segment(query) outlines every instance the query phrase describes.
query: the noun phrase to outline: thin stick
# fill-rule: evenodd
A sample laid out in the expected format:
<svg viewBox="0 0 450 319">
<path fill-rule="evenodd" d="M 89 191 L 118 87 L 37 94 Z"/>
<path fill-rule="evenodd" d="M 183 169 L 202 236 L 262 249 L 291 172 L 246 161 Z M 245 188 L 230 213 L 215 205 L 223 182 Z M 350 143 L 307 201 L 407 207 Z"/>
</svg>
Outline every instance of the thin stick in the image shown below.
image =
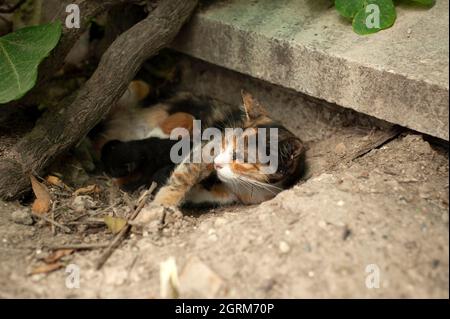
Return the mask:
<svg viewBox="0 0 450 319">
<path fill-rule="evenodd" d="M 57 202 L 58 201 L 54 201 L 52 205 L 51 216 L 52 220 L 55 220 L 55 209 Z M 54 236 L 56 235 L 56 228 L 54 224 L 51 224 L 51 229 L 53 237 Z"/>
<path fill-rule="evenodd" d="M 107 247 L 111 244 L 109 243 L 95 243 L 91 244 L 72 244 L 62 245 L 58 245 L 50 246 L 52 245 L 46 246 L 46 247 L 51 250 L 68 249 L 80 250 L 95 249 L 103 248 Z"/>
<path fill-rule="evenodd" d="M 390 130 L 386 132 L 380 137 L 376 140 L 370 143 L 361 149 L 351 156 L 351 161 L 353 161 L 365 155 L 374 149 L 379 148 L 390 141 L 394 139 L 402 132 L 401 128 L 397 126 L 393 126 Z"/>
<path fill-rule="evenodd" d="M 80 221 L 81 220 L 78 220 L 67 222 L 68 225 L 75 225 L 92 224 L 104 224 L 104 219 L 102 218 L 97 218 L 89 217 L 85 219 Z"/>
<path fill-rule="evenodd" d="M 125 237 L 132 225 L 126 224 L 121 230 L 114 238 L 109 245 L 106 250 L 99 259 L 96 265 L 96 269 L 99 270 L 104 264 Z M 153 193 L 157 186 L 157 185 L 154 181 L 148 190 L 145 194 L 145 196 L 142 196 L 138 202 L 138 205 L 134 211 L 131 215 L 128 220 L 134 220 L 146 203 L 146 200 L 149 195 Z"/>
<path fill-rule="evenodd" d="M 34 213 L 32 213 L 32 215 L 41 219 L 42 219 L 47 222 L 57 227 L 62 229 L 64 232 L 69 233 L 71 232 L 71 229 L 68 227 L 61 224 L 57 222 L 52 219 L 45 216 Z"/>
</svg>

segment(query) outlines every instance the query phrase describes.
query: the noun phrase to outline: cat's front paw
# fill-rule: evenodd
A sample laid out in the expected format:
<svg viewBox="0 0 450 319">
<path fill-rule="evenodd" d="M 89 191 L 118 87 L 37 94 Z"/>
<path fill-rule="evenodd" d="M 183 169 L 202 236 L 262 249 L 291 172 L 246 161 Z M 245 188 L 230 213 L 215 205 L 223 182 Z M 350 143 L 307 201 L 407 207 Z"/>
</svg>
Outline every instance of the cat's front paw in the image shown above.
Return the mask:
<svg viewBox="0 0 450 319">
<path fill-rule="evenodd" d="M 154 203 L 152 202 L 144 207 L 138 215 L 134 220 L 129 222 L 133 226 L 132 229 L 133 232 L 152 231 L 159 230 L 163 228 L 167 223 L 169 221 L 173 219 L 172 218 L 183 214 L 174 206 L 170 206 Z"/>
</svg>

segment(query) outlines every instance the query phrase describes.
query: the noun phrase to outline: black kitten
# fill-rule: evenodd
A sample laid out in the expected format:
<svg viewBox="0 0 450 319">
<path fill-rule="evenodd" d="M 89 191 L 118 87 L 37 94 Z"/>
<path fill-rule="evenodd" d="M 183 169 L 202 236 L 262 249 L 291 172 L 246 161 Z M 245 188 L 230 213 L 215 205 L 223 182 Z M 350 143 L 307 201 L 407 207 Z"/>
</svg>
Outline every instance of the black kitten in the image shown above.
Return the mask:
<svg viewBox="0 0 450 319">
<path fill-rule="evenodd" d="M 127 178 L 126 186 L 127 190 L 133 190 L 142 185 L 150 185 L 153 180 L 160 185 L 164 183 L 174 166 L 170 158 L 170 150 L 174 144 L 178 142 L 177 140 L 163 139 L 151 137 L 147 139 L 134 141 L 124 142 L 116 140 L 106 143 L 102 149 L 101 154 L 101 160 L 107 174 L 115 178 Z"/>
</svg>

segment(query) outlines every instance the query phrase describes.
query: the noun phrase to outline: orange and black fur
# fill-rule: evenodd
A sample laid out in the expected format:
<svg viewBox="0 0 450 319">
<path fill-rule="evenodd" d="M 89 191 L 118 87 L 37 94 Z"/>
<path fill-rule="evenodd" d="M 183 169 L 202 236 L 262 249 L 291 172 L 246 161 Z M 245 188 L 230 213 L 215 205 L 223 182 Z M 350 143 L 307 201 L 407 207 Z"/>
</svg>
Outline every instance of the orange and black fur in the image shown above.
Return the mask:
<svg viewBox="0 0 450 319">
<path fill-rule="evenodd" d="M 117 178 L 124 187 L 131 189 L 155 181 L 161 186 L 154 199 L 154 203 L 166 206 L 178 206 L 185 203 L 220 205 L 235 203 L 252 204 L 259 203 L 274 197 L 278 193 L 296 183 L 301 177 L 304 167 L 304 144 L 280 123 L 272 119 L 265 110 L 250 94 L 243 92 L 243 106 L 232 107 L 218 104 L 208 99 L 198 98 L 186 93 L 181 93 L 160 103 L 145 108 L 137 106 L 144 98 L 146 94 L 145 83 L 133 80 L 127 92 L 103 124 L 103 131 L 97 139 L 97 145 L 101 152 L 102 161 L 108 174 Z M 263 163 L 246 163 L 236 161 L 236 145 L 223 140 L 221 153 L 214 159 L 214 163 L 194 163 L 184 162 L 176 165 L 171 162 L 169 154 L 171 148 L 177 141 L 168 139 L 173 128 L 181 127 L 192 133 L 194 119 L 201 120 L 202 128 L 215 127 L 222 130 L 226 127 L 248 129 L 258 134 L 257 128 L 278 128 L 278 168 L 275 173 L 267 174 L 263 173 Z"/>
</svg>

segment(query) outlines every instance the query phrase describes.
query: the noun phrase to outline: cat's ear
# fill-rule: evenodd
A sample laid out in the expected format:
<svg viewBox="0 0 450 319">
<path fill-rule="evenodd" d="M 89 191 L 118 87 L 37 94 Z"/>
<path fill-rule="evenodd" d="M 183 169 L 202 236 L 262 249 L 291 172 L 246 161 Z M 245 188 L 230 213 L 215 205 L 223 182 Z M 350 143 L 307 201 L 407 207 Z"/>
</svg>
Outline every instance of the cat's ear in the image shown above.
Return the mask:
<svg viewBox="0 0 450 319">
<path fill-rule="evenodd" d="M 300 161 L 302 161 L 302 157 L 304 160 L 304 155 L 306 150 L 305 146 L 300 139 L 294 137 L 284 140 L 281 149 L 281 154 L 280 171 L 284 174 L 290 174 L 294 172 L 298 166 Z"/>
<path fill-rule="evenodd" d="M 244 90 L 241 90 L 241 93 L 243 101 L 243 106 L 246 114 L 247 120 L 253 120 L 259 117 L 260 116 L 267 116 L 268 114 L 267 112 L 261 104 L 249 93 Z"/>
<path fill-rule="evenodd" d="M 291 142 L 292 144 L 292 149 L 291 158 L 294 159 L 299 157 L 303 155 L 305 151 L 306 151 L 305 146 L 301 140 L 297 138 L 296 138 Z"/>
<path fill-rule="evenodd" d="M 291 137 L 293 138 L 289 138 L 282 143 L 284 144 L 283 153 L 284 157 L 288 160 L 293 160 L 303 155 L 306 150 L 305 146 L 301 140 L 295 137 Z"/>
</svg>

